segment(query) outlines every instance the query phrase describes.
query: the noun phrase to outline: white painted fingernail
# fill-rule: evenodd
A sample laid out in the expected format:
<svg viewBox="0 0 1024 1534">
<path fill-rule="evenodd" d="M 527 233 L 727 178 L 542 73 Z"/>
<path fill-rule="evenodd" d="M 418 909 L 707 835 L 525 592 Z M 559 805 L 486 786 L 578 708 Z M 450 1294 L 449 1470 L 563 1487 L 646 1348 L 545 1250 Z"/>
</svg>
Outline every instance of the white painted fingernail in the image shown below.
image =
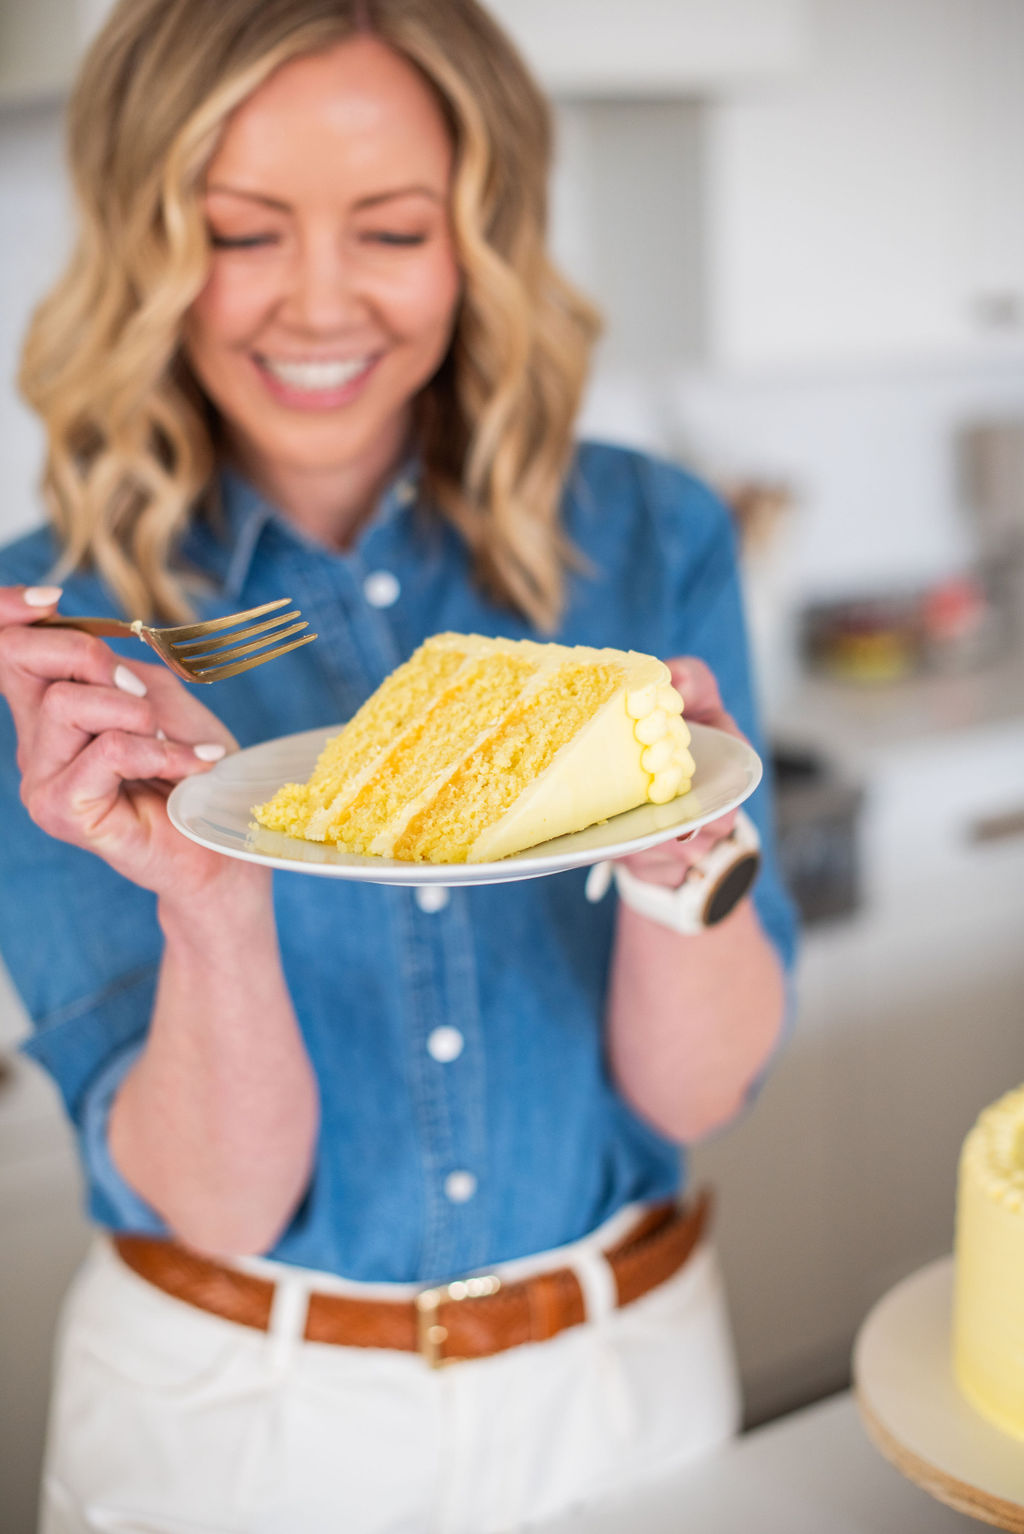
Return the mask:
<svg viewBox="0 0 1024 1534">
<path fill-rule="evenodd" d="M 214 762 L 223 758 L 226 753 L 226 747 L 218 743 L 198 744 L 193 748 L 195 756 L 204 762 Z"/>
<path fill-rule="evenodd" d="M 25 603 L 32 607 L 42 607 L 54 605 L 62 595 L 62 588 L 57 586 L 27 587 L 22 593 L 22 597 Z"/>
<path fill-rule="evenodd" d="M 118 665 L 115 670 L 113 679 L 115 686 L 129 694 L 140 697 L 147 695 L 147 688 L 143 680 L 123 665 Z"/>
</svg>

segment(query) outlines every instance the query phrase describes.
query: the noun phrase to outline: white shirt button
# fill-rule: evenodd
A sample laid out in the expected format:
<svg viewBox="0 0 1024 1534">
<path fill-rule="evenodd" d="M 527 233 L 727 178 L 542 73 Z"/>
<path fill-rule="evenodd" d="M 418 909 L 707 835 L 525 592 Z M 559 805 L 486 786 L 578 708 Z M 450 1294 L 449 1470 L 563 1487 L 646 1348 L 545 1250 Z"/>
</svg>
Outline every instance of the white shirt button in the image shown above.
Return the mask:
<svg viewBox="0 0 1024 1534">
<path fill-rule="evenodd" d="M 401 590 L 399 581 L 392 572 L 385 570 L 371 572 L 366 578 L 363 588 L 365 598 L 370 605 L 377 608 L 388 608 L 398 600 Z"/>
<path fill-rule="evenodd" d="M 408 506 L 416 499 L 417 491 L 415 480 L 408 478 L 403 478 L 396 483 L 394 493 L 397 504 L 401 506 Z"/>
<path fill-rule="evenodd" d="M 433 914 L 440 912 L 449 904 L 450 896 L 448 888 L 441 885 L 425 885 L 417 887 L 414 898 L 419 909 L 424 913 Z"/>
<path fill-rule="evenodd" d="M 433 1029 L 427 1040 L 427 1049 L 432 1058 L 439 1063 L 450 1063 L 459 1057 L 464 1047 L 464 1037 L 456 1027 L 445 1025 Z"/>
<path fill-rule="evenodd" d="M 473 1197 L 477 1188 L 477 1179 L 471 1172 L 464 1170 L 457 1170 L 449 1174 L 445 1180 L 444 1191 L 447 1198 L 454 1203 L 464 1203 Z"/>
</svg>

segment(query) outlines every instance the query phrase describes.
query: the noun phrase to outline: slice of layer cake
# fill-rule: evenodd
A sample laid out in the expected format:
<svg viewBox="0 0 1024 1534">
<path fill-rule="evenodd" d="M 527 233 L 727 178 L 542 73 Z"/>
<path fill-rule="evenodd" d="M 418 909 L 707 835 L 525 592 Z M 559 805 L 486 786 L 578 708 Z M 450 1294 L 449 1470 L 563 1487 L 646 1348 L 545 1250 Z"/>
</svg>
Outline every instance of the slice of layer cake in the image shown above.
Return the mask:
<svg viewBox="0 0 1024 1534">
<path fill-rule="evenodd" d="M 975 1409 L 1004 1431 L 1024 1440 L 1024 1087 L 1019 1087 L 983 1111 L 966 1138 L 961 1152 L 957 1204 L 953 1333 L 953 1364 L 958 1385 Z"/>
<path fill-rule="evenodd" d="M 257 823 L 269 830 L 336 845 L 347 851 L 414 861 L 447 862 L 490 861 L 604 820 L 645 802 L 664 803 L 689 789 L 694 769 L 680 698 L 664 662 L 636 652 L 495 639 L 447 633 L 432 637 L 386 680 L 323 751 L 307 784 L 286 783 L 270 801 L 253 809 Z"/>
</svg>

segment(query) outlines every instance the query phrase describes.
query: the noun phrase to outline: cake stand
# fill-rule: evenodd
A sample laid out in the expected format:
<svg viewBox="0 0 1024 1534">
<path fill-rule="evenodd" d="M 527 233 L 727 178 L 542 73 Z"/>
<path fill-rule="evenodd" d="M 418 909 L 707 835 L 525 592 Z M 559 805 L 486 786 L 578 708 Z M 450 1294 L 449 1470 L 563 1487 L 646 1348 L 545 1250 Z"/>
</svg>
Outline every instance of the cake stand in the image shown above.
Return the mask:
<svg viewBox="0 0 1024 1534">
<path fill-rule="evenodd" d="M 867 1435 L 896 1468 L 939 1500 L 980 1521 L 1024 1534 L 1024 1442 L 996 1428 L 970 1406 L 955 1384 L 951 1359 L 953 1259 L 944 1257 L 906 1278 L 878 1302 L 861 1327 L 853 1354 L 854 1392 Z"/>
</svg>

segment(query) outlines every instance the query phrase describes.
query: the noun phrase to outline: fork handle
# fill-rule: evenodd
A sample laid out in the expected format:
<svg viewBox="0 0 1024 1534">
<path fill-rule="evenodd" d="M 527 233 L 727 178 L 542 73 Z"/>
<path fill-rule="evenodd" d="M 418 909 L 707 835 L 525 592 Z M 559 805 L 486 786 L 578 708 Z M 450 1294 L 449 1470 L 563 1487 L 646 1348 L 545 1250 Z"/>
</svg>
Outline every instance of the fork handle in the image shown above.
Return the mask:
<svg viewBox="0 0 1024 1534">
<path fill-rule="evenodd" d="M 124 620 L 100 618 L 52 615 L 35 620 L 34 626 L 43 626 L 78 630 L 97 637 L 129 637 L 135 635 L 141 638 L 133 624 Z"/>
</svg>

